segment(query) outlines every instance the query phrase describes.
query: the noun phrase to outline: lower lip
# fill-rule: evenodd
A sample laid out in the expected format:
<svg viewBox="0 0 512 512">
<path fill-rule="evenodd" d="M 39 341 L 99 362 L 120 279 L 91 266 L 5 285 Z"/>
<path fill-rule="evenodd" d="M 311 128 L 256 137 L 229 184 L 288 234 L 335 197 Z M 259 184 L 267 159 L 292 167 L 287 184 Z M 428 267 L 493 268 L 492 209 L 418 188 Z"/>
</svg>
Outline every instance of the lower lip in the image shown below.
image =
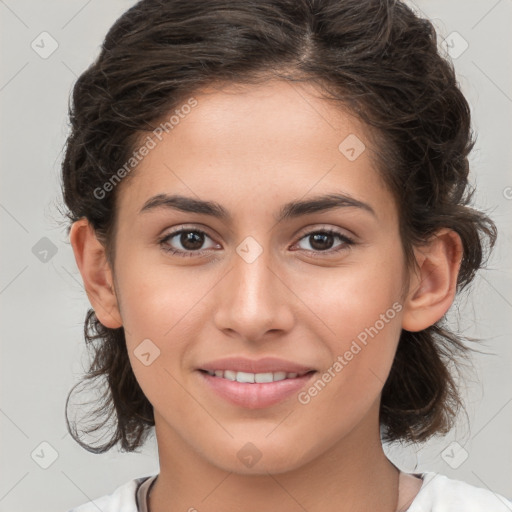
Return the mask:
<svg viewBox="0 0 512 512">
<path fill-rule="evenodd" d="M 316 372 L 309 373 L 299 377 L 268 383 L 242 383 L 219 377 L 212 376 L 205 372 L 199 371 L 201 376 L 207 384 L 218 394 L 225 399 L 234 404 L 249 409 L 258 409 L 268 407 L 274 405 L 299 392 L 312 377 Z"/>
</svg>

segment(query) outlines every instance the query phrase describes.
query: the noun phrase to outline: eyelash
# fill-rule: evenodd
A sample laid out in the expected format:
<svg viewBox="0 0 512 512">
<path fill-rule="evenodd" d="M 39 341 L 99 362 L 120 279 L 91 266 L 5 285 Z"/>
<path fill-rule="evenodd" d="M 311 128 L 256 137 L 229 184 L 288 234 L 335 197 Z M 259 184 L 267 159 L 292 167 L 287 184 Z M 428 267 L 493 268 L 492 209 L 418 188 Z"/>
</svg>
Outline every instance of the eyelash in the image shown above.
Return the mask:
<svg viewBox="0 0 512 512">
<path fill-rule="evenodd" d="M 305 250 L 316 257 L 320 257 L 325 254 L 334 254 L 347 249 L 356 243 L 346 235 L 330 228 L 325 229 L 320 229 L 311 231 L 303 235 L 299 240 L 299 241 L 315 234 L 325 234 L 334 236 L 339 238 L 344 243 L 339 245 L 337 249 L 330 249 L 322 251 L 309 250 Z M 161 238 L 158 242 L 161 247 L 165 252 L 182 257 L 202 256 L 205 253 L 209 250 L 186 251 L 178 250 L 166 246 L 166 242 L 178 235 L 191 232 L 205 235 L 209 238 L 212 238 L 204 231 L 199 229 L 189 228 L 184 228 L 168 234 Z"/>
</svg>

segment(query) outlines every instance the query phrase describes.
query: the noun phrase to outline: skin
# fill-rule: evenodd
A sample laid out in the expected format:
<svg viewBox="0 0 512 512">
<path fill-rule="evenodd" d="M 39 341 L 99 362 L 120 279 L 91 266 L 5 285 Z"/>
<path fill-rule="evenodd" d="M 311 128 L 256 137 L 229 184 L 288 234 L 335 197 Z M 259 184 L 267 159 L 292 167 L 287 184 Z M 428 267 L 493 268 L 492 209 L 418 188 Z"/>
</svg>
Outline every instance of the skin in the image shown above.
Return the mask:
<svg viewBox="0 0 512 512">
<path fill-rule="evenodd" d="M 114 269 L 108 265 L 103 248 L 85 218 L 73 224 L 70 239 L 90 302 L 103 325 L 113 328 L 124 325 L 132 368 L 142 389 L 153 406 L 161 472 L 150 494 L 150 512 L 177 510 L 220 511 L 392 511 L 411 502 L 422 482 L 411 476 L 403 479 L 397 508 L 398 471 L 381 450 L 378 416 L 381 392 L 393 360 L 401 330 L 419 331 L 438 321 L 452 304 L 461 256 L 460 238 L 445 228 L 426 245 L 416 250 L 417 268 L 406 268 L 398 227 L 398 208 L 380 177 L 365 126 L 352 116 L 327 104 L 312 85 L 270 81 L 263 85 L 202 90 L 194 94 L 199 104 L 144 158 L 129 181 L 118 186 L 119 219 Z M 272 407 L 252 410 L 232 405 L 206 387 L 195 369 L 203 363 L 227 356 L 277 357 L 314 367 L 320 374 L 349 349 L 353 340 L 397 302 L 402 308 L 306 406 L 294 396 Z M 370 205 L 375 215 L 361 208 L 346 207 L 276 222 L 274 217 L 284 203 L 336 191 Z M 139 214 L 146 200 L 162 192 L 218 202 L 233 216 L 230 223 L 202 214 L 162 208 Z M 182 226 L 205 231 L 203 254 L 183 257 L 165 252 L 158 240 Z M 366 144 L 366 150 L 352 162 L 337 147 L 351 133 Z M 148 337 L 161 352 L 150 366 L 142 364 L 133 352 Z M 354 240 L 351 246 L 336 237 L 328 238 L 323 252 L 308 235 L 332 228 Z M 264 251 L 250 264 L 235 250 L 250 235 Z M 250 441 L 262 456 L 253 467 L 246 467 L 236 455 Z M 179 236 L 166 240 L 165 246 L 187 251 Z"/>
</svg>

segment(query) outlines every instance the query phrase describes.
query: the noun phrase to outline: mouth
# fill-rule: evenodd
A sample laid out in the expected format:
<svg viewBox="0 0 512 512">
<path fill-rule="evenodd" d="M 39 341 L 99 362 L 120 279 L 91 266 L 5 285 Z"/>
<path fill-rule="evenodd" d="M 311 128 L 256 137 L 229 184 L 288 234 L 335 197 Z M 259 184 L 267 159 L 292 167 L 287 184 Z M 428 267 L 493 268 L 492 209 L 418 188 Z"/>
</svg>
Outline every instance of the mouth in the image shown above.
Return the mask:
<svg viewBox="0 0 512 512">
<path fill-rule="evenodd" d="M 230 404 L 247 409 L 261 409 L 282 403 L 296 395 L 305 387 L 318 372 L 310 367 L 281 359 L 268 357 L 257 360 L 253 360 L 241 357 L 231 357 L 202 364 L 198 369 L 197 373 L 201 378 L 201 385 L 205 387 L 206 393 L 212 393 L 212 398 L 220 398 Z"/>
<path fill-rule="evenodd" d="M 285 371 L 254 373 L 242 371 L 226 370 L 210 370 L 200 369 L 201 372 L 207 374 L 212 377 L 225 379 L 233 382 L 255 384 L 262 384 L 276 382 L 291 379 L 297 379 L 309 374 L 315 373 L 315 370 L 311 370 L 303 372 L 283 372 Z"/>
</svg>

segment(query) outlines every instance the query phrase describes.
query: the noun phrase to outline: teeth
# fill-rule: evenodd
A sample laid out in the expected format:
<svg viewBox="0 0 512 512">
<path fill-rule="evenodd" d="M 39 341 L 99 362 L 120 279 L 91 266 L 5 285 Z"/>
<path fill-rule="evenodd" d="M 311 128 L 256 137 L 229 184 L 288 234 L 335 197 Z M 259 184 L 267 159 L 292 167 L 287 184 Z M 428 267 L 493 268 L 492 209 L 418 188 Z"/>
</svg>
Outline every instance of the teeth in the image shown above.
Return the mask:
<svg viewBox="0 0 512 512">
<path fill-rule="evenodd" d="M 211 376 L 223 378 L 232 381 L 236 381 L 242 383 L 269 383 L 298 377 L 299 373 L 289 372 L 291 373 L 281 372 L 254 373 L 228 370 L 217 370 L 213 371 L 209 370 L 206 372 Z"/>
<path fill-rule="evenodd" d="M 228 370 L 224 371 L 224 378 L 227 379 L 231 381 L 235 381 L 236 379 L 237 372 L 236 372 Z"/>
<path fill-rule="evenodd" d="M 273 375 L 270 371 L 269 373 L 259 373 L 255 374 L 255 382 L 258 383 L 268 383 L 273 382 L 274 378 L 273 379 Z"/>
<path fill-rule="evenodd" d="M 238 382 L 247 383 L 254 383 L 255 381 L 255 376 L 256 374 L 244 372 L 237 372 L 236 375 L 236 379 Z"/>
</svg>

